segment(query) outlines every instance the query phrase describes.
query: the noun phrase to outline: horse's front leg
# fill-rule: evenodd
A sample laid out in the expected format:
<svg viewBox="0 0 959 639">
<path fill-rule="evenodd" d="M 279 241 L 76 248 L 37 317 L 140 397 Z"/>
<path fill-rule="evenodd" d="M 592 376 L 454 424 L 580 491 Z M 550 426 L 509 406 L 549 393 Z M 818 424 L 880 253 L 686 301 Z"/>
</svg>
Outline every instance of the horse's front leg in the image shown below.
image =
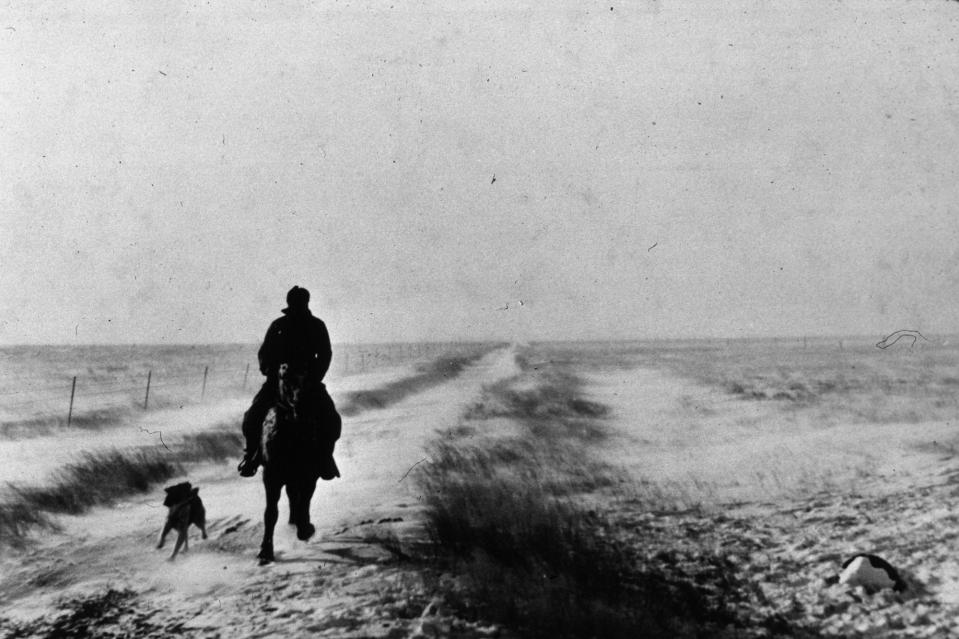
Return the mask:
<svg viewBox="0 0 959 639">
<path fill-rule="evenodd" d="M 310 505 L 313 494 L 315 490 L 315 481 L 304 480 L 299 483 L 295 495 L 295 502 L 296 506 L 295 521 L 297 528 L 297 537 L 301 540 L 307 540 L 311 538 L 315 532 L 315 528 L 310 521 Z"/>
<path fill-rule="evenodd" d="M 273 538 L 274 531 L 278 518 L 278 503 L 281 495 L 282 484 L 264 467 L 263 478 L 266 500 L 266 507 L 264 513 L 264 533 L 260 551 L 258 555 L 260 566 L 274 561 Z"/>
<path fill-rule="evenodd" d="M 288 524 L 295 524 L 296 522 L 295 515 L 294 494 L 289 484 L 286 487 L 287 500 L 288 500 L 289 515 Z"/>
</svg>

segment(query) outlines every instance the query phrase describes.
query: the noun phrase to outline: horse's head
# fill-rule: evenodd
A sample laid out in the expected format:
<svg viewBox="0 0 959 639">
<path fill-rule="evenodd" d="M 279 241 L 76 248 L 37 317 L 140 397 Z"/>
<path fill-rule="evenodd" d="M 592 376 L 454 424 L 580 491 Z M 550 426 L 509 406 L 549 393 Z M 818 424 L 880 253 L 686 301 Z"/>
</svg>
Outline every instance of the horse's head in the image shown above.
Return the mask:
<svg viewBox="0 0 959 639">
<path fill-rule="evenodd" d="M 279 402 L 295 410 L 303 397 L 305 390 L 306 371 L 298 369 L 283 362 L 279 368 Z"/>
</svg>

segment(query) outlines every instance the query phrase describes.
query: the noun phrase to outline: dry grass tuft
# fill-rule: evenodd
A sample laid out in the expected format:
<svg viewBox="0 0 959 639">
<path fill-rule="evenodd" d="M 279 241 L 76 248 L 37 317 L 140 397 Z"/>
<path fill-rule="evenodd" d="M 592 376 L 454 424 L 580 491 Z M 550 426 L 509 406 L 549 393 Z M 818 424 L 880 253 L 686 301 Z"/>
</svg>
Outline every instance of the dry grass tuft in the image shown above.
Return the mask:
<svg viewBox="0 0 959 639">
<path fill-rule="evenodd" d="M 49 514 L 79 514 L 94 506 L 110 503 L 119 498 L 148 491 L 157 483 L 184 473 L 184 464 L 205 461 L 215 461 L 233 457 L 242 445 L 242 436 L 231 430 L 215 430 L 188 436 L 169 449 L 158 446 L 142 447 L 129 450 L 112 450 L 82 453 L 76 461 L 58 471 L 49 484 L 42 486 L 8 485 L 9 498 L 0 504 L 0 544 L 16 547 L 22 546 L 29 531 L 36 527 L 48 527 L 52 525 Z"/>
<path fill-rule="evenodd" d="M 53 483 L 46 487 L 26 487 L 10 486 L 16 503 L 26 505 L 38 511 L 56 513 L 77 514 L 95 505 L 105 503 L 123 495 L 146 491 L 153 483 L 173 477 L 181 468 L 167 459 L 162 454 L 140 450 L 133 452 L 110 451 L 98 453 L 84 453 L 79 460 L 58 471 Z"/>
<path fill-rule="evenodd" d="M 672 585 L 683 590 L 681 598 L 662 585 L 667 581 L 660 575 L 637 572 L 631 548 L 609 533 L 610 524 L 595 512 L 583 508 L 572 497 L 572 485 L 540 480 L 539 463 L 503 465 L 511 456 L 496 453 L 484 455 L 471 448 L 462 451 L 448 445 L 434 454 L 420 481 L 426 489 L 430 536 L 437 550 L 450 559 L 466 584 L 459 593 L 451 593 L 457 607 L 520 629 L 524 635 L 550 637 L 664 637 L 687 636 L 693 618 L 718 615 L 694 589 L 682 587 L 678 581 Z"/>
<path fill-rule="evenodd" d="M 425 364 L 419 366 L 416 374 L 395 381 L 375 389 L 355 391 L 348 394 L 346 401 L 338 410 L 343 416 L 352 416 L 366 410 L 381 409 L 396 403 L 409 396 L 456 377 L 467 367 L 492 349 L 492 345 L 483 345 L 470 348 L 468 353 L 456 355 L 447 355 Z"/>
</svg>

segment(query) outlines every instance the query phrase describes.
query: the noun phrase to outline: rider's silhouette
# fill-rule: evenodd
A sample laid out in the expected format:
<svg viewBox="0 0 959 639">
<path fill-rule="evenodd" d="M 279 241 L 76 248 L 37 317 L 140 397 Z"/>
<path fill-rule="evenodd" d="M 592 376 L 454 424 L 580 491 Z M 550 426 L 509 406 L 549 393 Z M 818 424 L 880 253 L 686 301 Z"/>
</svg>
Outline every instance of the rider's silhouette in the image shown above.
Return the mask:
<svg viewBox="0 0 959 639">
<path fill-rule="evenodd" d="M 243 418 L 242 431 L 246 441 L 244 456 L 238 467 L 239 473 L 245 477 L 253 476 L 260 463 L 259 448 L 263 422 L 267 412 L 277 399 L 279 365 L 285 363 L 292 367 L 306 372 L 306 386 L 305 409 L 324 419 L 340 419 L 326 390 L 323 379 L 329 368 L 332 356 L 330 339 L 325 323 L 310 312 L 309 305 L 310 294 L 306 289 L 295 286 L 287 294 L 287 307 L 281 311 L 285 314 L 270 325 L 258 354 L 260 371 L 267 378 Z"/>
</svg>

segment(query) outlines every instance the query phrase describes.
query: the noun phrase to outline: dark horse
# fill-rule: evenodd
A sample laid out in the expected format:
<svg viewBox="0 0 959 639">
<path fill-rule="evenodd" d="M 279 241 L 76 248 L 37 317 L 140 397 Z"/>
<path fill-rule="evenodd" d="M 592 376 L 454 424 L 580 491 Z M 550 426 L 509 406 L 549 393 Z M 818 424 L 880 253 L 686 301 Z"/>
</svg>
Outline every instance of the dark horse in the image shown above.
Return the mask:
<svg viewBox="0 0 959 639">
<path fill-rule="evenodd" d="M 282 363 L 279 370 L 278 401 L 268 412 L 263 425 L 261 448 L 266 504 L 264 515 L 264 535 L 258 557 L 261 565 L 274 561 L 273 534 L 278 518 L 278 504 L 282 489 L 286 486 L 290 509 L 290 522 L 297 526 L 297 538 L 307 540 L 314 534 L 315 528 L 310 521 L 310 504 L 318 478 L 329 479 L 339 476 L 332 454 L 341 429 L 341 420 L 323 386 L 318 389 L 310 388 L 306 374 Z"/>
</svg>

